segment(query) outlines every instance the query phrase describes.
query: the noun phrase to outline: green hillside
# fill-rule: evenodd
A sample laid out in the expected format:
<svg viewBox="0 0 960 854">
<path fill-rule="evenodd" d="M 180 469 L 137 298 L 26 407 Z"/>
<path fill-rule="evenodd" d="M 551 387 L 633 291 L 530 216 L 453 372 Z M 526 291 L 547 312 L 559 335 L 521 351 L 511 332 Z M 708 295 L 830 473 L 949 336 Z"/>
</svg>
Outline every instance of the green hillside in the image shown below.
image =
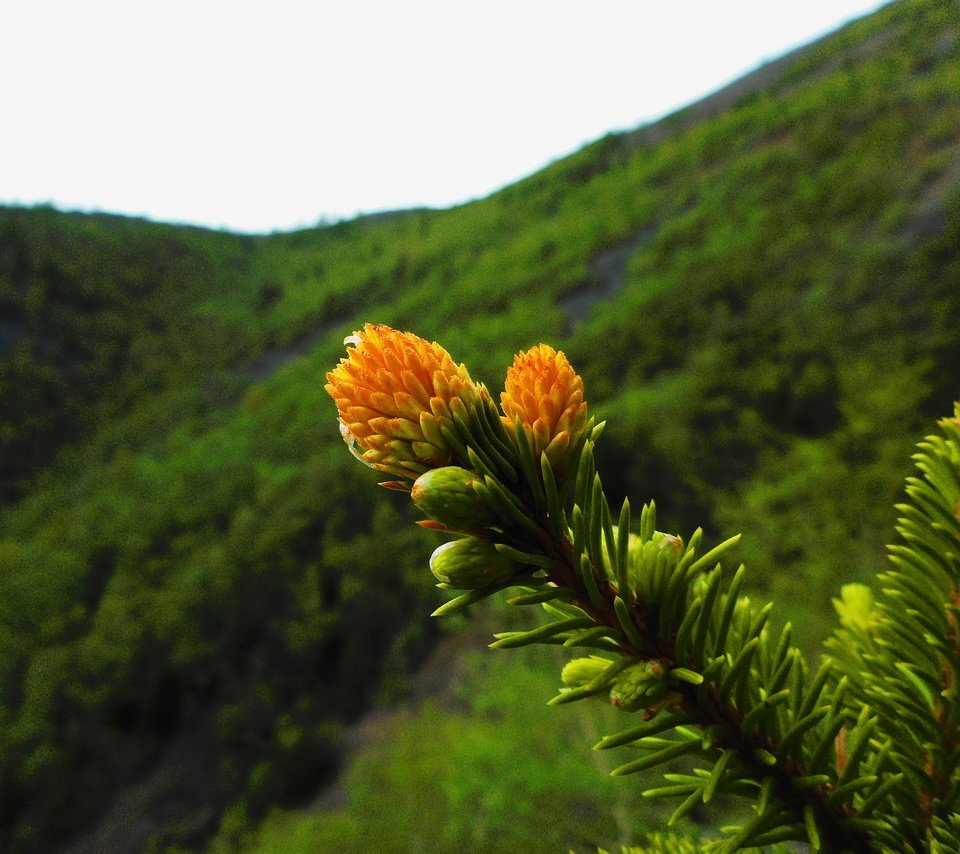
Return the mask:
<svg viewBox="0 0 960 854">
<path fill-rule="evenodd" d="M 441 628 L 426 617 L 440 598 L 425 567 L 431 544 L 411 529 L 409 502 L 399 495 L 372 502 L 364 476 L 343 448 L 322 379 L 342 353 L 342 338 L 366 321 L 387 323 L 442 342 L 496 392 L 514 352 L 542 340 L 564 349 L 584 378 L 587 399 L 610 424 L 599 448 L 610 498 L 655 499 L 667 529 L 744 532 L 740 555 L 781 619 L 796 618 L 804 644 L 816 642 L 839 584 L 868 578 L 881 562 L 913 443 L 960 393 L 960 6 L 943 0 L 900 0 L 718 97 L 635 133 L 611 136 L 488 198 L 446 211 L 412 210 L 293 233 L 247 237 L 107 216 L 0 207 L 0 656 L 0 851 L 46 852 L 94 833 L 94 824 L 133 803 L 142 815 L 136 844 L 201 850 L 215 833 L 227 848 L 275 807 L 299 806 L 337 774 L 345 727 L 372 704 L 397 702 Z M 518 690 L 515 701 L 538 706 L 548 698 Z M 605 830 L 575 840 L 611 844 Z"/>
</svg>

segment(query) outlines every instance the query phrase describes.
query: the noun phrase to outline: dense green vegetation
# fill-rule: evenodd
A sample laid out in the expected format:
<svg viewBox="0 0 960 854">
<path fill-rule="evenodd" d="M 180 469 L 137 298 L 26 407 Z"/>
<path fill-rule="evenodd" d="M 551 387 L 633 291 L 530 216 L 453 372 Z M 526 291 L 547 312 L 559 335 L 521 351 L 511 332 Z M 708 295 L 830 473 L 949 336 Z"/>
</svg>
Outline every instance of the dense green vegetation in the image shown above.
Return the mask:
<svg viewBox="0 0 960 854">
<path fill-rule="evenodd" d="M 672 116 L 655 143 L 636 135 L 609 136 L 490 198 L 448 211 L 416 211 L 255 238 L 45 209 L 0 211 L 0 642 L 0 850 L 42 851 L 80 831 L 187 732 L 211 732 L 197 763 L 214 770 L 191 815 L 155 830 L 154 844 L 201 848 L 225 815 L 222 840 L 234 839 L 274 807 L 298 805 L 336 772 L 341 728 L 371 703 L 396 699 L 438 630 L 426 620 L 436 596 L 424 567 L 429 545 L 405 524 L 412 516 L 402 495 L 375 503 L 340 441 L 322 377 L 342 353 L 341 338 L 364 321 L 380 321 L 443 341 L 496 391 L 514 351 L 543 339 L 564 348 L 584 377 L 588 400 L 601 415 L 616 413 L 603 445 L 609 497 L 656 498 L 665 526 L 683 530 L 706 519 L 716 529 L 744 531 L 742 556 L 768 593 L 803 615 L 804 641 L 819 639 L 821 617 L 841 582 L 867 578 L 880 562 L 913 442 L 960 393 L 960 192 L 960 50 L 953 3 L 901 0 L 807 52 L 780 77 L 699 123 Z M 544 698 L 518 689 L 518 702 L 538 706 Z"/>
<path fill-rule="evenodd" d="M 616 722 L 614 709 L 598 705 L 576 710 L 551 710 L 546 722 L 541 702 L 518 705 L 509 725 L 505 726 L 503 709 L 515 706 L 518 684 L 532 697 L 548 697 L 556 688 L 557 657 L 525 655 L 498 656 L 457 645 L 458 663 L 449 692 L 439 700 L 432 697 L 404 710 L 350 769 L 344 782 L 345 803 L 300 815 L 277 811 L 257 832 L 244 839 L 243 850 L 261 852 L 370 851 L 399 852 L 444 850 L 510 852 L 527 848 L 534 833 L 540 850 L 595 849 L 598 842 L 610 845 L 635 838 L 652 810 L 637 809 L 641 787 L 633 780 L 622 786 L 603 775 L 612 768 L 605 755 L 589 753 L 589 743 Z M 582 785 L 585 767 L 596 772 L 596 787 Z M 495 626 L 488 617 L 481 621 L 490 633 Z M 430 661 L 435 666 L 449 666 L 443 658 Z M 228 840 L 224 833 L 217 843 L 225 847 Z M 483 637 L 472 633 L 474 643 Z"/>
</svg>

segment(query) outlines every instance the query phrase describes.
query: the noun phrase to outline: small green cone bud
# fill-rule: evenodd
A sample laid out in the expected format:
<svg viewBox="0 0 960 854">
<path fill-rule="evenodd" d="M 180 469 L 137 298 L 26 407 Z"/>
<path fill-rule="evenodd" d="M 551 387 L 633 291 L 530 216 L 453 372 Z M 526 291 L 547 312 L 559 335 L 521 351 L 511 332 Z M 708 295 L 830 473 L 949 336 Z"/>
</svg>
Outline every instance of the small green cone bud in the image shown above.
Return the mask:
<svg viewBox="0 0 960 854">
<path fill-rule="evenodd" d="M 629 556 L 629 571 L 631 582 L 640 593 L 641 597 L 652 603 L 658 601 L 678 564 L 683 551 L 683 543 L 680 537 L 655 530 L 649 540 L 642 542 L 631 539 L 628 552 Z M 653 579 L 660 580 L 653 583 Z"/>
<path fill-rule="evenodd" d="M 411 497 L 416 506 L 428 516 L 447 527 L 455 529 L 466 529 L 484 527 L 493 524 L 496 518 L 492 511 L 474 490 L 473 485 L 478 479 L 475 473 L 456 466 L 446 466 L 430 470 L 417 478 L 411 489 Z"/>
<path fill-rule="evenodd" d="M 875 628 L 878 618 L 873 592 L 867 585 L 856 583 L 852 583 L 841 586 L 841 598 L 832 600 L 838 615 L 843 626 L 851 630 L 865 635 Z"/>
<path fill-rule="evenodd" d="M 655 531 L 650 540 L 643 542 L 634 534 L 630 535 L 628 550 L 631 562 L 641 566 L 645 564 L 652 566 L 659 555 L 663 555 L 670 565 L 677 565 L 684 547 L 680 537 Z"/>
<path fill-rule="evenodd" d="M 658 531 L 655 531 L 650 540 L 658 549 L 667 553 L 677 561 L 678 561 L 683 549 L 683 540 L 678 536 Z"/>
<path fill-rule="evenodd" d="M 616 679 L 610 692 L 610 700 L 613 705 L 625 711 L 635 711 L 646 708 L 661 698 L 667 690 L 667 671 L 661 662 L 654 659 L 634 665 L 621 672 Z"/>
<path fill-rule="evenodd" d="M 465 537 L 442 545 L 436 549 L 430 559 L 430 568 L 435 577 L 443 584 L 455 589 L 472 590 L 507 581 L 522 569 L 519 565 L 497 551 L 492 543 L 473 537 Z"/>
<path fill-rule="evenodd" d="M 585 686 L 590 683 L 610 666 L 612 662 L 608 659 L 598 656 L 592 656 L 574 659 L 567 663 L 561 671 L 561 680 L 566 688 L 577 688 Z"/>
</svg>

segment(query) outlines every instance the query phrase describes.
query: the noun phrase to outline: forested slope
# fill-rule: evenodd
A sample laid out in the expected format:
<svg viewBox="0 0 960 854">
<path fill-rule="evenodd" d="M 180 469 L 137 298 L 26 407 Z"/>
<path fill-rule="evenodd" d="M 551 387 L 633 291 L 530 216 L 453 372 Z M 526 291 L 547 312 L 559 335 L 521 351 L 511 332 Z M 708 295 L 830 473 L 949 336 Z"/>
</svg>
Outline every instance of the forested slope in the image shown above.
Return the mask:
<svg viewBox="0 0 960 854">
<path fill-rule="evenodd" d="M 286 234 L 251 237 L 43 209 L 0 209 L 0 467 L 5 503 L 0 521 L 0 849 L 44 851 L 73 837 L 177 744 L 200 744 L 157 798 L 166 811 L 147 825 L 154 842 L 201 846 L 227 810 L 233 822 L 258 819 L 272 804 L 296 804 L 336 771 L 338 729 L 378 697 L 393 698 L 437 631 L 426 619 L 438 596 L 424 567 L 430 545 L 410 531 L 404 497 L 372 504 L 339 437 L 322 377 L 342 353 L 342 338 L 364 321 L 383 322 L 441 340 L 495 391 L 515 350 L 543 339 L 563 348 L 584 377 L 588 400 L 611 423 L 602 443 L 610 493 L 656 499 L 666 526 L 744 532 L 742 554 L 768 593 L 808 618 L 824 615 L 839 583 L 864 577 L 881 561 L 911 446 L 960 393 L 960 28 L 956 3 L 902 0 L 809 49 L 715 115 L 691 109 L 636 133 L 611 136 L 486 199 L 446 211 L 411 211 Z"/>
</svg>

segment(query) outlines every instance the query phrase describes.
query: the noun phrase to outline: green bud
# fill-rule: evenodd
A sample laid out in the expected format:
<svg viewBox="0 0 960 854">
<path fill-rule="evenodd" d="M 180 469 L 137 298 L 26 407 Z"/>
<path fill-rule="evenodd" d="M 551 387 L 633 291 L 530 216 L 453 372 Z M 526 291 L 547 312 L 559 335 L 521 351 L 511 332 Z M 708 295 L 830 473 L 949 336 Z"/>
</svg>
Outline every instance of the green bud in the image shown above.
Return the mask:
<svg viewBox="0 0 960 854">
<path fill-rule="evenodd" d="M 455 589 L 472 590 L 507 581 L 522 569 L 520 565 L 498 552 L 492 543 L 473 537 L 466 537 L 443 544 L 436 549 L 430 559 L 430 568 L 435 577 L 443 584 Z"/>
<path fill-rule="evenodd" d="M 635 711 L 648 707 L 662 697 L 667 689 L 667 670 L 659 660 L 654 659 L 636 664 L 621 672 L 617 677 L 610 692 L 610 700 L 613 705 L 625 711 Z"/>
<path fill-rule="evenodd" d="M 640 597 L 651 603 L 657 602 L 667 588 L 683 551 L 683 543 L 680 537 L 655 530 L 650 538 L 643 542 L 631 542 L 629 549 L 629 571 L 631 583 L 639 593 Z"/>
<path fill-rule="evenodd" d="M 561 680 L 566 688 L 577 688 L 586 686 L 607 669 L 612 663 L 609 659 L 599 656 L 592 656 L 574 659 L 566 664 L 561 673 Z"/>
<path fill-rule="evenodd" d="M 631 563 L 640 567 L 647 565 L 651 566 L 660 555 L 671 566 L 675 566 L 679 561 L 683 548 L 683 544 L 680 537 L 655 531 L 652 537 L 645 542 L 641 542 L 640 538 L 634 534 L 630 535 L 628 550 Z"/>
<path fill-rule="evenodd" d="M 428 516 L 447 527 L 455 529 L 468 529 L 488 526 L 497 521 L 494 513 L 475 491 L 472 485 L 479 480 L 475 473 L 456 466 L 446 466 L 429 470 L 416 479 L 411 489 L 411 497 L 416 506 Z"/>
<path fill-rule="evenodd" d="M 841 586 L 841 598 L 832 600 L 841 622 L 844 627 L 861 634 L 869 634 L 876 624 L 878 617 L 872 590 L 867 585 L 856 583 L 852 583 Z"/>
<path fill-rule="evenodd" d="M 670 560 L 674 564 L 678 562 L 683 550 L 683 540 L 678 536 L 658 531 L 655 531 L 649 542 L 651 546 L 655 547 L 658 551 L 668 555 Z"/>
</svg>

